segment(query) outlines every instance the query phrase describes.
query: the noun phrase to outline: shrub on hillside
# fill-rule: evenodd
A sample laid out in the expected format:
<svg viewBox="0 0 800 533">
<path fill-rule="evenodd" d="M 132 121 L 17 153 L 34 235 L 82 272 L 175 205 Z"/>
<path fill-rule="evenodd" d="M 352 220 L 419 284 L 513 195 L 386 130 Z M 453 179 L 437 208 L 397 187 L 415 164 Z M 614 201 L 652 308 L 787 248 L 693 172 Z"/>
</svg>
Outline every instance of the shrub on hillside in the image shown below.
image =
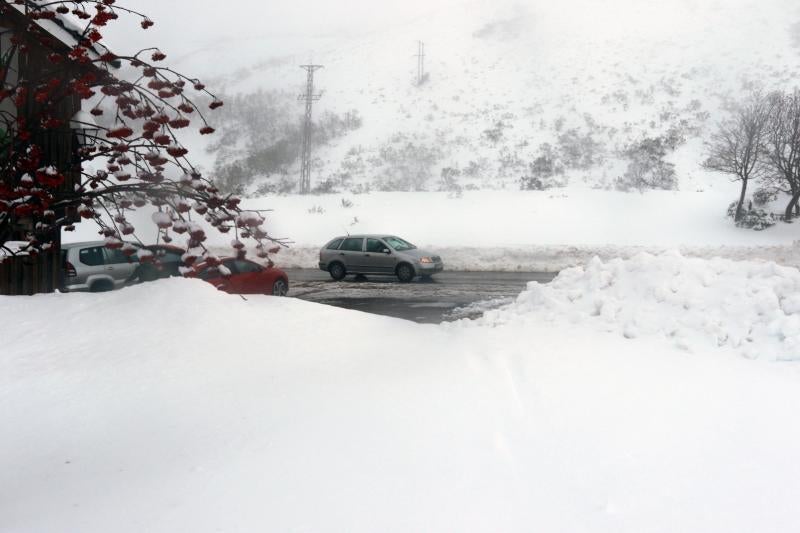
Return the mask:
<svg viewBox="0 0 800 533">
<path fill-rule="evenodd" d="M 615 181 L 615 187 L 622 191 L 654 189 L 665 190 L 676 190 L 678 184 L 674 164 L 664 161 L 670 141 L 658 136 L 657 138 L 646 138 L 628 147 L 623 153 L 629 162 L 625 173 Z"/>
<path fill-rule="evenodd" d="M 752 200 L 755 205 L 759 207 L 763 207 L 777 199 L 779 195 L 779 191 L 775 189 L 771 188 L 759 188 L 754 192 L 752 196 Z"/>
<path fill-rule="evenodd" d="M 739 221 L 735 223 L 737 227 L 752 229 L 757 231 L 761 231 L 775 225 L 779 219 L 774 214 L 767 212 L 763 209 L 755 208 L 751 205 L 743 214 Z M 735 201 L 730 204 L 727 211 L 727 216 L 735 221 L 736 210 L 738 202 Z"/>
<path fill-rule="evenodd" d="M 528 175 L 521 178 L 519 187 L 523 190 L 544 190 L 555 187 L 560 187 L 565 185 L 566 181 L 564 177 L 564 168 L 552 146 L 546 143 L 540 146 L 539 155 L 529 164 Z"/>
<path fill-rule="evenodd" d="M 332 194 L 338 192 L 337 184 L 337 180 L 330 177 L 316 183 L 312 188 L 312 192 L 315 194 Z"/>
<path fill-rule="evenodd" d="M 516 150 L 511 150 L 505 146 L 500 149 L 498 156 L 498 163 L 497 174 L 502 177 L 517 176 L 525 172 L 527 166 L 525 162 Z"/>
<path fill-rule="evenodd" d="M 506 125 L 503 121 L 499 121 L 492 126 L 491 128 L 485 129 L 482 135 L 492 143 L 495 144 L 499 143 L 503 139 L 505 130 L 511 126 Z"/>
<path fill-rule="evenodd" d="M 470 160 L 467 165 L 462 171 L 463 175 L 472 178 L 476 178 L 486 173 L 489 165 L 486 158 L 480 158 L 477 160 Z"/>
<path fill-rule="evenodd" d="M 374 166 L 379 167 L 379 174 L 375 181 L 376 187 L 383 191 L 425 191 L 427 183 L 432 178 L 432 169 L 441 157 L 439 150 L 433 147 L 408 141 L 398 146 L 391 144 L 383 146 L 380 150 L 379 155 L 371 160 Z"/>
<path fill-rule="evenodd" d="M 459 181 L 461 174 L 460 168 L 454 167 L 444 167 L 441 171 L 441 178 L 439 188 L 439 190 L 453 194 L 460 195 L 463 189 Z"/>
<path fill-rule="evenodd" d="M 603 149 L 603 144 L 595 140 L 591 133 L 583 133 L 574 128 L 566 131 L 558 136 L 558 148 L 564 167 L 585 170 L 602 161 Z"/>
<path fill-rule="evenodd" d="M 231 97 L 220 117 L 219 127 L 220 135 L 217 141 L 210 145 L 208 152 L 216 155 L 215 170 L 220 189 L 226 192 L 247 189 L 257 178 L 274 182 L 266 189 L 285 190 L 285 186 L 279 183 L 283 175 L 293 170 L 298 161 L 302 139 L 301 122 L 298 118 L 295 98 L 287 92 L 270 91 L 258 91 L 254 93 Z M 315 121 L 312 142 L 313 146 L 317 147 L 360 127 L 363 121 L 357 111 L 352 110 L 340 115 L 326 112 Z"/>
</svg>

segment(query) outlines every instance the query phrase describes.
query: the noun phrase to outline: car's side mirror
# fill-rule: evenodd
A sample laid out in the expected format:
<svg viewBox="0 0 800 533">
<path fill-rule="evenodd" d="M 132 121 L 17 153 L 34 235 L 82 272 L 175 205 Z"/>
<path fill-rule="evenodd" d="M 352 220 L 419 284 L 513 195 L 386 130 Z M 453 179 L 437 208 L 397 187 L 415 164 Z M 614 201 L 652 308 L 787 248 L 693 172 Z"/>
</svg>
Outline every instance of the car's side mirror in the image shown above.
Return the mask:
<svg viewBox="0 0 800 533">
<path fill-rule="evenodd" d="M 389 250 L 390 249 L 384 248 L 382 252 L 385 254 L 391 254 L 391 251 Z"/>
</svg>

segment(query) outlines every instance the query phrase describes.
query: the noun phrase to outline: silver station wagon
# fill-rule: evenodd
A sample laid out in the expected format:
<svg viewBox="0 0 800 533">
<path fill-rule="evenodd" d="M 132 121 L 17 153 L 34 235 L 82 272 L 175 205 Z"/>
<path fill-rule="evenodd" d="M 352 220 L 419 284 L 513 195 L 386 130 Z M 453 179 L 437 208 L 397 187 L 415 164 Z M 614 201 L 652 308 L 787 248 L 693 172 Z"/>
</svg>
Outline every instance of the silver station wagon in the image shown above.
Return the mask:
<svg viewBox="0 0 800 533">
<path fill-rule="evenodd" d="M 89 242 L 62 244 L 61 249 L 62 266 L 64 271 L 63 289 L 68 292 L 87 291 L 93 292 L 108 291 L 124 286 L 126 282 L 132 275 L 139 264 L 138 260 L 127 257 L 119 250 L 106 248 L 104 240 Z"/>
<path fill-rule="evenodd" d="M 401 282 L 411 282 L 416 276 L 428 277 L 443 270 L 443 263 L 439 256 L 423 250 L 398 237 L 379 234 L 377 235 L 357 235 L 337 237 L 326 244 L 320 251 L 319 268 L 330 273 L 333 280 L 340 280 L 349 274 L 361 274 L 397 276 Z"/>
</svg>

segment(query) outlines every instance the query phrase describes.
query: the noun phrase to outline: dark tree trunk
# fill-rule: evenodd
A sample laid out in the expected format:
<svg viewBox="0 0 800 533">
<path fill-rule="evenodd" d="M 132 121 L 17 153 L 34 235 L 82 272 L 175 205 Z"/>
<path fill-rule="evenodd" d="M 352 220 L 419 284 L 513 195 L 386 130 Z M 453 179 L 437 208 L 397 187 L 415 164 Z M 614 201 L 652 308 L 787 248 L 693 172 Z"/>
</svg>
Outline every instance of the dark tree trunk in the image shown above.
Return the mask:
<svg viewBox="0 0 800 533">
<path fill-rule="evenodd" d="M 743 206 L 746 194 L 748 182 L 747 178 L 742 180 L 742 185 L 740 197 L 737 206 L 734 220 L 738 223 L 742 217 Z"/>
<path fill-rule="evenodd" d="M 798 191 L 793 194 L 791 199 L 785 210 L 785 221 L 790 222 L 793 217 L 798 216 L 798 211 L 800 211 L 800 191 Z"/>
</svg>

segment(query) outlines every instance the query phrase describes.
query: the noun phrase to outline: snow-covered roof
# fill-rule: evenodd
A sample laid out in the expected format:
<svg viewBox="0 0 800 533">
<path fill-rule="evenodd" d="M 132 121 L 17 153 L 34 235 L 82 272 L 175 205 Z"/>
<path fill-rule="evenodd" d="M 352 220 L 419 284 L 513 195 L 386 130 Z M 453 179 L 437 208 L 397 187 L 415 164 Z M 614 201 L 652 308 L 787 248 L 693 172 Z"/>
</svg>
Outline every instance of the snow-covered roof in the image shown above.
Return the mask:
<svg viewBox="0 0 800 533">
<path fill-rule="evenodd" d="M 7 241 L 3 243 L 4 248 L 0 248 L 0 257 L 7 256 L 11 254 L 22 255 L 28 255 L 28 251 L 21 251 L 31 244 L 26 241 Z"/>
<path fill-rule="evenodd" d="M 72 47 L 78 45 L 84 32 L 84 28 L 64 17 L 60 17 L 54 20 L 41 19 L 35 21 L 38 26 L 50 35 L 67 46 Z M 99 60 L 100 56 L 108 51 L 108 48 L 98 43 L 94 43 L 91 47 L 88 48 L 90 58 L 94 60 Z M 21 15 L 25 14 L 26 5 L 11 4 Z M 115 62 L 111 62 L 112 67 L 118 68 L 119 64 Z M 35 6 L 34 2 L 28 0 L 28 6 Z"/>
</svg>

